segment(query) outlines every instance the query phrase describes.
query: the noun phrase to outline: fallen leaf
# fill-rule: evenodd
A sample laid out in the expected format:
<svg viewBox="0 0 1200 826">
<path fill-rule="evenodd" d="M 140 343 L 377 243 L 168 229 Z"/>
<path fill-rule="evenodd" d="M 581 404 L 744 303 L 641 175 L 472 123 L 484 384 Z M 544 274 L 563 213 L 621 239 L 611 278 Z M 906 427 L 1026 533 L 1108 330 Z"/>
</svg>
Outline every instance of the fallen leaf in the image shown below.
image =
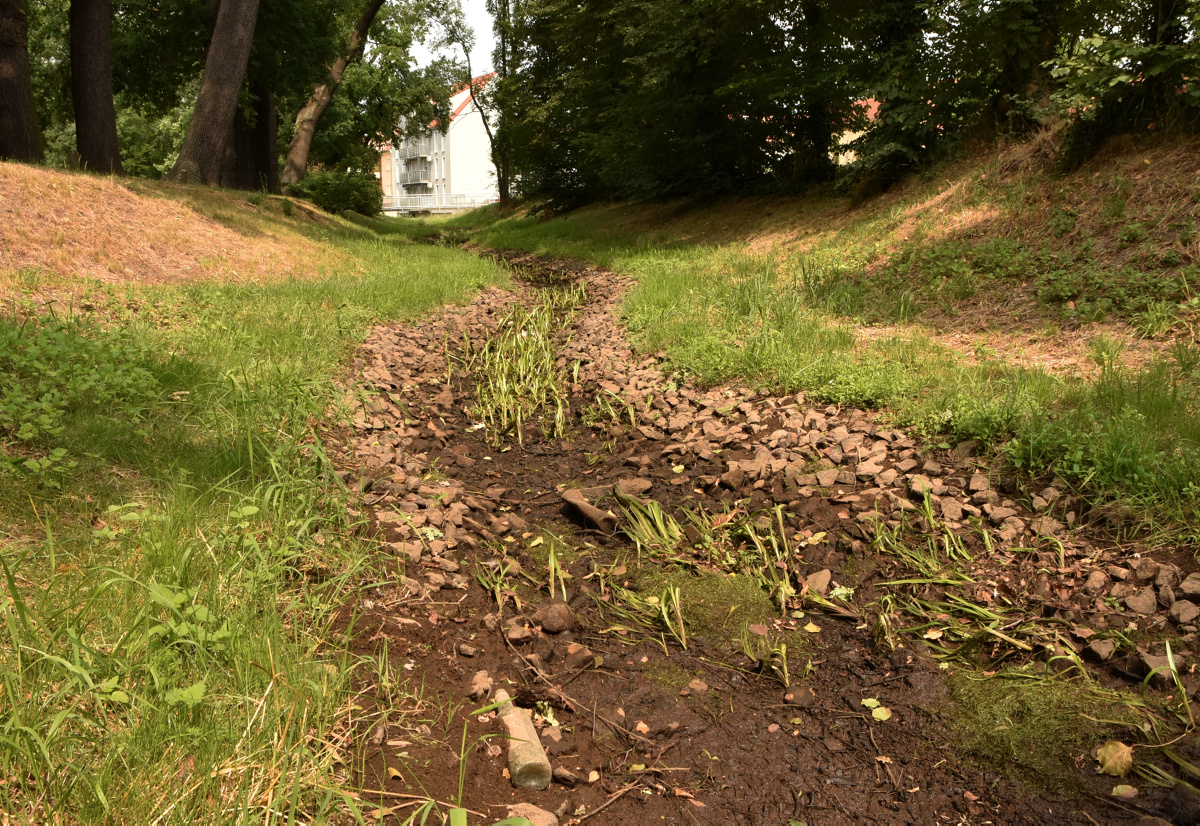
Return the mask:
<svg viewBox="0 0 1200 826">
<path fill-rule="evenodd" d="M 675 465 L 672 469 L 674 473 L 678 474 L 683 473 L 686 469 L 684 465 L 680 464 L 679 465 Z"/>
<path fill-rule="evenodd" d="M 860 701 L 862 706 L 870 709 L 874 709 L 880 707 L 880 703 L 877 699 L 873 698 L 865 698 Z"/>
<path fill-rule="evenodd" d="M 752 633 L 759 636 L 765 636 L 768 632 L 767 626 L 763 624 L 751 624 L 748 629 Z"/>
<path fill-rule="evenodd" d="M 638 722 L 634 729 L 641 734 L 648 734 L 650 730 L 649 726 L 643 722 Z"/>
<path fill-rule="evenodd" d="M 543 544 L 544 540 L 543 536 L 539 536 L 533 540 L 529 545 L 530 549 L 531 548 L 537 547 Z"/>
<path fill-rule="evenodd" d="M 698 800 L 694 799 L 689 799 L 689 802 L 694 806 L 702 808 L 706 807 L 706 804 Z"/>
<path fill-rule="evenodd" d="M 1099 772 L 1110 776 L 1123 777 L 1129 772 L 1133 763 L 1133 752 L 1131 747 L 1119 741 L 1111 740 L 1106 742 L 1099 748 L 1096 757 L 1099 763 Z"/>
<path fill-rule="evenodd" d="M 923 635 L 924 639 L 936 640 L 943 637 L 944 633 L 941 629 L 933 628 L 929 628 Z"/>
<path fill-rule="evenodd" d="M 638 772 L 645 771 L 647 765 L 638 763 L 640 764 L 632 764 L 630 767 L 631 771 Z"/>
<path fill-rule="evenodd" d="M 892 712 L 889 708 L 883 707 L 879 707 L 872 710 L 872 717 L 877 721 L 883 722 L 889 720 L 892 716 Z"/>
<path fill-rule="evenodd" d="M 893 760 L 889 757 L 885 756 L 877 756 L 876 760 L 880 763 L 885 764 L 892 764 Z"/>
<path fill-rule="evenodd" d="M 970 791 L 964 791 L 963 796 L 968 802 L 976 802 L 981 798 Z"/>
<path fill-rule="evenodd" d="M 817 633 L 821 631 L 820 627 L 811 622 L 810 622 L 804 626 L 804 631 L 811 633 Z"/>
<path fill-rule="evenodd" d="M 388 767 L 387 773 L 388 779 L 401 779 L 403 776 L 401 772 L 396 768 L 394 767 Z"/>
<path fill-rule="evenodd" d="M 1112 796 L 1127 799 L 1132 799 L 1138 797 L 1139 790 L 1135 787 L 1129 785 L 1121 784 L 1114 787 L 1111 792 Z"/>
<path fill-rule="evenodd" d="M 688 799 L 694 799 L 694 795 L 689 791 L 684 789 L 678 788 L 674 788 L 674 794 L 676 797 L 680 797 Z"/>
<path fill-rule="evenodd" d="M 777 724 L 773 723 L 768 726 L 768 732 L 772 733 L 777 732 L 781 727 Z"/>
<path fill-rule="evenodd" d="M 588 784 L 593 784 L 599 781 L 600 775 L 598 771 L 592 770 L 589 774 L 587 780 Z"/>
</svg>

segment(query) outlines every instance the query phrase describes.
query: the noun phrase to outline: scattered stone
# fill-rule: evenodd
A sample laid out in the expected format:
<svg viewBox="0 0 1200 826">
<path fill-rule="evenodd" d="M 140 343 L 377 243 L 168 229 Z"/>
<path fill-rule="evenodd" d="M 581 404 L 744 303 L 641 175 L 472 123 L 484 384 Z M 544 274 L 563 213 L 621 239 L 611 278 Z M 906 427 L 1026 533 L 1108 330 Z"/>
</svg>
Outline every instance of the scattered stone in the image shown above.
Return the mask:
<svg viewBox="0 0 1200 826">
<path fill-rule="evenodd" d="M 1153 614 L 1157 609 L 1157 596 L 1152 588 L 1144 588 L 1125 598 L 1126 607 L 1130 610 L 1140 614 L 1146 615 Z"/>
<path fill-rule="evenodd" d="M 719 479 L 720 484 L 728 489 L 736 491 L 741 489 L 745 483 L 745 472 L 739 467 L 734 467 L 721 475 Z"/>
<path fill-rule="evenodd" d="M 498 705 L 497 712 L 507 731 L 510 779 L 514 786 L 542 790 L 549 785 L 552 773 L 550 764 L 528 710 L 515 706 L 506 691 L 502 689 L 495 692 L 495 701 Z"/>
<path fill-rule="evenodd" d="M 520 625 L 510 625 L 505 630 L 505 636 L 508 641 L 515 644 L 525 643 L 534 638 L 534 632 L 528 628 Z"/>
<path fill-rule="evenodd" d="M 993 507 L 989 513 L 989 518 L 995 525 L 1003 524 L 1005 520 L 1016 515 L 1016 511 L 1012 508 L 998 507 Z"/>
<path fill-rule="evenodd" d="M 1089 661 L 1099 663 L 1108 661 L 1116 651 L 1116 644 L 1112 640 L 1104 639 L 1099 639 L 1091 642 L 1084 650 L 1083 657 Z"/>
<path fill-rule="evenodd" d="M 1192 573 L 1187 576 L 1180 585 L 1178 591 L 1184 595 L 1190 597 L 1200 597 L 1200 573 Z"/>
<path fill-rule="evenodd" d="M 507 812 L 509 818 L 524 817 L 534 826 L 559 826 L 559 819 L 555 814 L 528 803 L 509 804 Z"/>
<path fill-rule="evenodd" d="M 646 493 L 652 488 L 653 484 L 650 479 L 639 477 L 627 477 L 617 481 L 614 487 L 617 491 L 626 496 L 639 496 Z"/>
<path fill-rule="evenodd" d="M 980 493 L 991 489 L 990 481 L 986 475 L 977 472 L 971 476 L 968 486 L 968 490 L 973 493 Z"/>
<path fill-rule="evenodd" d="M 1160 566 L 1156 561 L 1148 557 L 1143 557 L 1137 561 L 1133 568 L 1133 572 L 1137 579 L 1144 581 L 1149 581 L 1155 579 Z"/>
<path fill-rule="evenodd" d="M 595 665 L 596 663 L 596 658 L 594 654 L 590 649 L 583 645 L 578 643 L 570 643 L 567 647 L 567 652 L 564 662 L 565 666 L 570 670 L 574 670 Z"/>
<path fill-rule="evenodd" d="M 461 643 L 458 647 L 458 652 L 462 657 L 472 658 L 478 655 L 480 649 L 466 643 Z"/>
<path fill-rule="evenodd" d="M 964 512 L 962 503 L 950 497 L 940 499 L 942 516 L 947 520 L 955 522 L 962 522 Z"/>
<path fill-rule="evenodd" d="M 1168 614 L 1171 619 L 1178 624 L 1183 625 L 1193 624 L 1200 616 L 1200 607 L 1193 603 L 1187 600 L 1178 600 L 1171 605 Z"/>
<path fill-rule="evenodd" d="M 832 487 L 837 481 L 839 471 L 835 469 L 831 469 L 821 471 L 816 474 L 817 484 L 822 487 Z"/>
<path fill-rule="evenodd" d="M 1164 607 L 1169 608 L 1176 602 L 1176 596 L 1173 588 L 1168 585 L 1163 585 L 1157 590 L 1159 603 Z"/>
<path fill-rule="evenodd" d="M 1036 535 L 1044 537 L 1051 537 L 1056 535 L 1062 531 L 1064 527 L 1062 523 L 1050 517 L 1040 517 L 1033 520 L 1031 524 L 1031 528 Z"/>
<path fill-rule="evenodd" d="M 1093 570 L 1088 576 L 1083 586 L 1083 591 L 1086 595 L 1095 597 L 1104 593 L 1108 586 L 1110 580 L 1107 574 L 1100 570 Z"/>
<path fill-rule="evenodd" d="M 564 601 L 553 601 L 542 606 L 535 612 L 532 618 L 534 622 L 540 625 L 545 632 L 555 634 L 571 630 L 574 626 L 575 622 L 573 614 L 570 608 Z"/>
<path fill-rule="evenodd" d="M 927 476 L 921 475 L 915 475 L 910 479 L 909 486 L 909 492 L 916 498 L 921 500 L 926 494 L 934 494 L 934 484 Z"/>
<path fill-rule="evenodd" d="M 1151 684 L 1158 688 L 1167 688 L 1173 684 L 1173 679 L 1170 670 L 1170 665 L 1166 656 L 1152 655 L 1143 651 L 1138 651 L 1137 665 L 1143 678 L 1153 673 Z M 1184 673 L 1183 658 L 1177 651 L 1174 655 L 1175 664 L 1178 671 Z"/>
<path fill-rule="evenodd" d="M 1156 574 L 1154 583 L 1156 587 L 1160 588 L 1167 587 L 1173 587 L 1179 583 L 1179 578 L 1180 572 L 1177 566 L 1169 564 L 1161 564 Z"/>
<path fill-rule="evenodd" d="M 822 596 L 826 596 L 829 590 L 832 574 L 829 569 L 823 569 L 807 576 L 805 581 L 809 591 L 816 592 Z"/>
</svg>

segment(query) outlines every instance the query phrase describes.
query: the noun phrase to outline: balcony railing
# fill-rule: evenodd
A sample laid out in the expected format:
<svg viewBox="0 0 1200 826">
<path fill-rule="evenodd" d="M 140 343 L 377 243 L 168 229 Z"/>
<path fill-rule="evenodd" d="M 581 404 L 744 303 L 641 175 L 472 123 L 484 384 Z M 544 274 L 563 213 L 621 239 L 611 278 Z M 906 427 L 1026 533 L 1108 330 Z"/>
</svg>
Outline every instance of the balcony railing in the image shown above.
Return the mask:
<svg viewBox="0 0 1200 826">
<path fill-rule="evenodd" d="M 397 152 L 400 159 L 409 159 L 419 157 L 426 157 L 431 154 L 432 142 L 428 137 L 424 139 L 406 139 L 402 145 L 398 148 Z"/>
<path fill-rule="evenodd" d="M 471 209 L 497 202 L 498 198 L 485 195 L 439 195 L 430 194 L 424 195 L 384 196 L 383 211 L 390 212 L 442 211 Z"/>
<path fill-rule="evenodd" d="M 431 171 L 427 166 L 426 168 L 418 170 L 399 173 L 398 178 L 398 183 L 403 184 L 429 183 L 430 179 Z"/>
</svg>

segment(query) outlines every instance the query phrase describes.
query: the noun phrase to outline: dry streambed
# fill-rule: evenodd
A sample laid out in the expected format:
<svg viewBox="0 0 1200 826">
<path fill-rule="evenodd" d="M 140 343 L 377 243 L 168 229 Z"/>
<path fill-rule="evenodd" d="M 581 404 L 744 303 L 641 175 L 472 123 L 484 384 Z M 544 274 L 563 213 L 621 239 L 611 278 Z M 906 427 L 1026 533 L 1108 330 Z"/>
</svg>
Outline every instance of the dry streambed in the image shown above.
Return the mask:
<svg viewBox="0 0 1200 826">
<path fill-rule="evenodd" d="M 617 318 L 625 280 L 595 269 L 508 254 L 520 278 L 514 290 L 486 289 L 473 303 L 421 321 L 375 329 L 357 360 L 359 413 L 349 437 L 331 453 L 344 479 L 361 489 L 364 514 L 404 573 L 363 594 L 355 608 L 355 650 L 377 664 L 362 686 L 356 778 L 368 799 L 402 822 L 428 799 L 460 803 L 491 823 L 519 803 L 531 817 L 603 823 L 976 822 L 1115 822 L 1187 807 L 1188 799 L 1152 791 L 1110 804 L 1113 778 L 1095 776 L 1095 762 L 1081 754 L 1080 781 L 1094 797 L 1063 801 L 1036 798 L 956 755 L 944 720 L 947 668 L 958 656 L 989 667 L 1040 658 L 1056 670 L 1119 686 L 1149 678 L 1152 690 L 1191 692 L 1200 580 L 1191 561 L 1137 556 L 1098 538 L 1104 514 L 1091 512 L 1056 479 L 1027 489 L 978 461 L 974 443 L 931 447 L 869 413 L 732 388 L 698 389 L 664 375 L 660 358 L 634 353 Z M 531 335 L 539 311 L 553 313 L 552 381 L 497 390 L 496 366 L 480 356 L 506 336 Z M 496 413 L 496 397 L 539 402 L 515 424 Z M 533 723 L 540 749 L 511 733 Z M 1170 639 L 1182 689 L 1165 668 Z M 547 355 L 516 346 L 531 365 Z M 533 755 L 510 761 L 513 748 Z"/>
</svg>

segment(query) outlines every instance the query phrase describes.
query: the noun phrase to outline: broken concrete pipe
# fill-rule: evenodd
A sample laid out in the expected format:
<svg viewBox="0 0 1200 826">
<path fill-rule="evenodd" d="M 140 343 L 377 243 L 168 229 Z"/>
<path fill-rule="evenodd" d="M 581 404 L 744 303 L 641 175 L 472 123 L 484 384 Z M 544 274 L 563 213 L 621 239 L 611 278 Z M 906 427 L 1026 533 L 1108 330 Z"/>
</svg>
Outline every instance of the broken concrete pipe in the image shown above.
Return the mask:
<svg viewBox="0 0 1200 826">
<path fill-rule="evenodd" d="M 497 690 L 494 694 L 498 715 L 507 729 L 509 756 L 508 762 L 511 781 L 514 786 L 542 791 L 549 786 L 552 776 L 552 769 L 529 711 L 515 706 L 505 690 Z"/>
</svg>

